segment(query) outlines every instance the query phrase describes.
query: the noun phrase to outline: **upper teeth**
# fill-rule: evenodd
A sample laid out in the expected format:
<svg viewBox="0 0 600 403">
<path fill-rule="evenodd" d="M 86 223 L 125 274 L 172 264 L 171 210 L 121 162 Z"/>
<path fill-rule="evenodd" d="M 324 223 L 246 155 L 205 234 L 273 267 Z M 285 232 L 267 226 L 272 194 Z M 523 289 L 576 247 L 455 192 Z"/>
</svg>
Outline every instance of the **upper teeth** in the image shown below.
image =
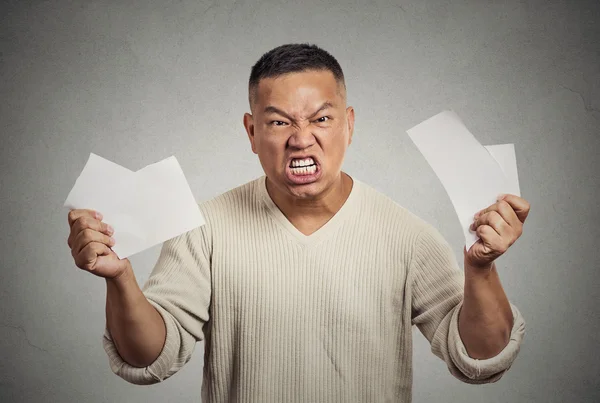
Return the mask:
<svg viewBox="0 0 600 403">
<path fill-rule="evenodd" d="M 292 160 L 292 167 L 302 167 L 312 165 L 314 164 L 314 162 L 312 158 L 308 158 L 306 159 L 296 159 Z"/>
</svg>

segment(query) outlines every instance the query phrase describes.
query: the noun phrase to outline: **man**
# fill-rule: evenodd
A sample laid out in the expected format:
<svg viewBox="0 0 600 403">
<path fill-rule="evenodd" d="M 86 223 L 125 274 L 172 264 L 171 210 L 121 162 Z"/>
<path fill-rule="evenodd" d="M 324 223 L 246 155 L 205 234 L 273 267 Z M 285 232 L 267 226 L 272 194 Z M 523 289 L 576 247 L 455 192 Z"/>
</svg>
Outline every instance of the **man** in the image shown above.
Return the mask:
<svg viewBox="0 0 600 403">
<path fill-rule="evenodd" d="M 202 394 L 203 402 L 410 402 L 412 379 L 412 325 L 417 325 L 454 376 L 468 383 L 496 382 L 515 360 L 524 332 L 524 322 L 518 310 L 508 302 L 493 262 L 519 237 L 530 206 L 525 200 L 509 194 L 477 215 L 472 226 L 481 238 L 465 255 L 463 275 L 448 244 L 434 228 L 360 181 L 340 170 L 354 131 L 354 109 L 346 105 L 346 90 L 342 70 L 333 56 L 314 45 L 283 45 L 263 55 L 252 69 L 249 85 L 250 110 L 243 119 L 253 152 L 257 154 L 266 175 L 199 205 L 207 224 L 164 243 L 156 266 L 141 292 L 128 259 L 121 260 L 111 251 L 113 230 L 96 211 L 74 210 L 69 213 L 70 234 L 69 242 L 76 265 L 106 279 L 107 289 L 105 347 L 113 372 L 135 384 L 157 383 L 175 374 L 190 358 L 197 341 L 205 340 L 205 361 Z"/>
</svg>

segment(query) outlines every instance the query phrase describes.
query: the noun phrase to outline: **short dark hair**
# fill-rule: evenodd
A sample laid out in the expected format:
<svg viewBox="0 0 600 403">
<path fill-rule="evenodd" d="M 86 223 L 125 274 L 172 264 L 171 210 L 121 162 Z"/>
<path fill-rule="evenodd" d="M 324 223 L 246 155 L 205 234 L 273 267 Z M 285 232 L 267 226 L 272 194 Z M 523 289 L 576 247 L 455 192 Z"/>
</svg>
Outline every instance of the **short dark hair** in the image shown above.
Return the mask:
<svg viewBox="0 0 600 403">
<path fill-rule="evenodd" d="M 344 75 L 341 67 L 337 60 L 328 52 L 317 46 L 306 43 L 304 44 L 287 44 L 279 46 L 262 55 L 261 57 L 252 68 L 249 80 L 249 101 L 252 106 L 253 95 L 261 79 L 275 77 L 290 73 L 314 70 L 326 70 L 331 72 L 334 76 L 337 82 L 345 88 L 345 84 Z"/>
</svg>

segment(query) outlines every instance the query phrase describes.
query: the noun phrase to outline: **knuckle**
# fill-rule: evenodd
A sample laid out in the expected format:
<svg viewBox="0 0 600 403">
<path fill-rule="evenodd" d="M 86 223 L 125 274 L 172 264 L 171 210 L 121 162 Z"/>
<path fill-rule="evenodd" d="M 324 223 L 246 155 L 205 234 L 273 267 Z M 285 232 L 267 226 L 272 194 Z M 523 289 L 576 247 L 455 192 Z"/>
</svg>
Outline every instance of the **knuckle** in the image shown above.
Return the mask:
<svg viewBox="0 0 600 403">
<path fill-rule="evenodd" d="M 71 235 L 73 239 L 76 239 L 77 237 L 84 228 L 81 223 L 80 220 L 78 220 L 72 225 Z"/>
<path fill-rule="evenodd" d="M 86 247 L 78 256 L 79 267 L 86 270 L 89 270 L 92 265 L 93 267 L 93 263 L 94 257 L 90 247 Z"/>
<path fill-rule="evenodd" d="M 504 200 L 499 203 L 499 212 L 501 212 L 505 214 L 509 213 L 512 209 L 512 207 Z"/>
<path fill-rule="evenodd" d="M 517 238 L 518 237 L 522 236 L 523 230 L 522 226 L 518 226 L 515 230 Z"/>
<path fill-rule="evenodd" d="M 81 233 L 81 236 L 82 240 L 87 241 L 89 241 L 93 239 L 94 237 L 95 231 L 89 228 L 85 228 Z"/>
<path fill-rule="evenodd" d="M 102 255 L 107 247 L 104 243 L 98 242 L 94 242 L 94 255 L 97 256 Z"/>
<path fill-rule="evenodd" d="M 503 222 L 501 215 L 495 211 L 493 212 L 491 212 L 489 218 L 489 223 L 494 226 L 498 226 L 498 227 L 502 225 L 502 220 Z"/>
<path fill-rule="evenodd" d="M 93 255 L 94 255 L 96 251 L 95 246 L 95 242 L 89 242 L 84 249 L 86 252 L 86 256 L 88 259 Z"/>
<path fill-rule="evenodd" d="M 90 227 L 91 223 L 89 218 L 85 216 L 83 216 L 78 219 L 79 224 L 82 229 Z"/>
<path fill-rule="evenodd" d="M 77 220 L 72 224 L 71 229 L 71 236 L 73 236 L 73 237 L 79 233 L 81 226 L 81 224 L 79 220 Z"/>
<path fill-rule="evenodd" d="M 76 266 L 83 269 L 85 264 L 85 260 L 81 253 L 80 255 L 74 255 Z"/>
</svg>

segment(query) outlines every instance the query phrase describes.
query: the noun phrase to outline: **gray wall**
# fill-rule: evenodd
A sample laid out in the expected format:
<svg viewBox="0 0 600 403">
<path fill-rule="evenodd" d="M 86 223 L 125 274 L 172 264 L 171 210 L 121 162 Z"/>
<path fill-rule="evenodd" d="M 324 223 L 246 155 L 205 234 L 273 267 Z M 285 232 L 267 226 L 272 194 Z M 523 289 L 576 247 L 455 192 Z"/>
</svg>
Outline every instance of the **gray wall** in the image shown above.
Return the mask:
<svg viewBox="0 0 600 403">
<path fill-rule="evenodd" d="M 507 294 L 529 321 L 525 344 L 514 366 L 497 385 L 469 386 L 454 380 L 420 334 L 415 331 L 414 402 L 600 402 L 599 332 L 598 208 L 600 132 L 600 3 L 596 1 L 407 1 L 333 2 L 313 0 L 281 3 L 170 1 L 122 2 L 20 1 L 2 2 L 0 17 L 0 131 L 1 135 L 0 210 L 0 400 L 8 402 L 95 402 L 200 401 L 202 344 L 190 363 L 178 375 L 154 387 L 131 386 L 111 373 L 101 343 L 104 320 L 105 281 L 75 268 L 66 244 L 68 229 L 63 202 L 91 151 L 134 170 L 172 155 L 177 157 L 199 202 L 263 174 L 257 159 L 250 151 L 241 120 L 247 110 L 246 85 L 250 67 L 264 51 L 286 42 L 314 42 L 334 53 L 346 71 L 350 103 L 357 109 L 355 135 L 344 170 L 380 190 L 436 226 L 451 243 L 461 262 L 463 240 L 458 221 L 442 186 L 404 131 L 445 108 L 454 109 L 483 144 L 516 143 L 522 195 L 533 204 L 523 236 L 498 263 Z M 158 246 L 131 258 L 141 284 L 145 281 L 158 255 Z"/>
</svg>

